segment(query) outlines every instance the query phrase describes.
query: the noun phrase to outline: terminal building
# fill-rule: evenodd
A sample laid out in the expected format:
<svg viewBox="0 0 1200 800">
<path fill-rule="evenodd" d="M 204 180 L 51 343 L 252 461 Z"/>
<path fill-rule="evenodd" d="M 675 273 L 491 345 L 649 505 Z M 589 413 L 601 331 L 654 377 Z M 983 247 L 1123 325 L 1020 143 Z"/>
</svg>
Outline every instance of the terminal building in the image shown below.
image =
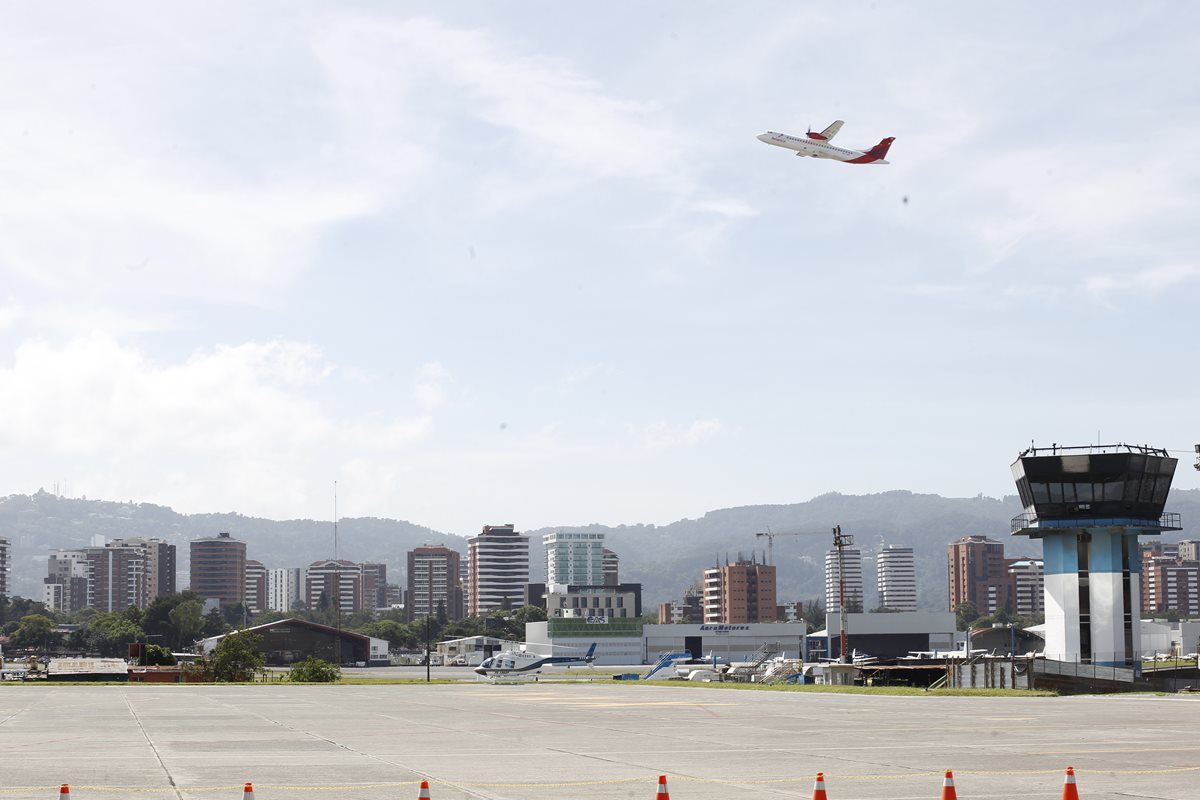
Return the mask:
<svg viewBox="0 0 1200 800">
<path fill-rule="evenodd" d="M 1163 513 L 1177 463 L 1165 450 L 1141 446 L 1120 445 L 1085 447 L 1028 448 L 1011 467 L 1025 511 L 1012 521 L 1012 534 L 1043 540 L 1046 659 L 1102 666 L 1141 669 L 1140 612 L 1142 567 L 1138 536 L 1181 530 L 1179 514 Z"/>
</svg>

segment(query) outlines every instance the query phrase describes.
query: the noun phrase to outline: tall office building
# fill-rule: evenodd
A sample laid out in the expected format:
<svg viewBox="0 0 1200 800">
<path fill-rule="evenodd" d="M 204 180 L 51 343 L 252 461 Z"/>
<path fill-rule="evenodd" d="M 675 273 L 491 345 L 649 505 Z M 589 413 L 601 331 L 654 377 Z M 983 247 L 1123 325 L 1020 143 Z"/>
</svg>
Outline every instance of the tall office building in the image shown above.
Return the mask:
<svg viewBox="0 0 1200 800">
<path fill-rule="evenodd" d="M 246 543 L 232 538 L 229 532 L 222 532 L 215 536 L 192 540 L 190 544 L 190 589 L 203 599 L 217 598 L 222 606 L 232 606 L 243 602 L 245 596 L 246 564 Z"/>
<path fill-rule="evenodd" d="M 485 615 L 506 605 L 518 608 L 524 599 L 525 586 L 529 581 L 529 538 L 515 532 L 513 524 L 494 526 L 484 526 L 480 535 L 468 539 L 468 567 L 469 577 L 468 616 Z"/>
<path fill-rule="evenodd" d="M 360 565 L 362 577 L 360 605 L 362 610 L 372 611 L 388 607 L 386 564 L 366 562 Z"/>
<path fill-rule="evenodd" d="M 160 539 L 143 537 L 110 540 L 105 546 L 109 548 L 120 547 L 142 550 L 144 588 L 143 593 L 148 603 L 155 598 L 176 593 L 176 546 Z"/>
<path fill-rule="evenodd" d="M 555 532 L 543 535 L 543 542 L 545 550 L 546 585 L 604 585 L 604 534 L 583 532 Z"/>
<path fill-rule="evenodd" d="M 1153 548 L 1143 548 L 1141 577 L 1142 587 L 1141 609 L 1149 614 L 1159 614 L 1174 610 L 1184 617 L 1200 614 L 1200 562 L 1183 558 L 1153 555 Z M 1178 552 L 1191 554 L 1181 544 Z"/>
<path fill-rule="evenodd" d="M 991 615 L 1002 609 L 1012 613 L 1016 611 L 1016 578 L 1009 571 L 1010 561 L 1005 559 L 1003 544 L 982 535 L 965 536 L 948 546 L 949 610 L 953 611 L 962 603 L 972 603 L 981 615 Z"/>
<path fill-rule="evenodd" d="M 753 560 L 739 560 L 732 564 L 719 565 L 704 572 L 703 622 L 708 623 L 728 624 L 776 621 L 776 574 L 774 565 L 759 564 Z"/>
<path fill-rule="evenodd" d="M 87 550 L 57 550 L 50 553 L 47 562 L 47 575 L 43 580 L 43 602 L 49 610 L 67 613 L 71 613 L 88 607 L 91 570 Z"/>
<path fill-rule="evenodd" d="M 1044 614 L 1044 562 L 1040 559 L 1023 559 L 1007 560 L 1009 573 L 1014 577 L 1016 613 L 1025 616 Z"/>
<path fill-rule="evenodd" d="M 827 611 L 837 611 L 841 609 L 839 578 L 844 570 L 845 598 L 848 612 L 865 611 L 865 601 L 861 551 L 856 548 L 843 548 L 840 562 L 837 549 L 828 550 L 825 557 L 825 604 Z"/>
<path fill-rule="evenodd" d="M 461 557 L 459 553 L 443 545 L 424 545 L 407 552 L 407 585 L 404 595 L 405 617 L 409 621 L 436 613 L 440 604 L 450 619 L 461 619 L 463 615 L 463 595 L 459 577 Z"/>
<path fill-rule="evenodd" d="M 9 597 L 9 591 L 10 550 L 11 546 L 10 540 L 0 536 L 0 597 Z"/>
<path fill-rule="evenodd" d="M 1200 540 L 1182 540 L 1177 545 L 1177 557 L 1182 561 L 1196 561 L 1200 562 Z"/>
<path fill-rule="evenodd" d="M 325 559 L 311 563 L 305 570 L 305 598 L 309 610 L 316 611 L 325 608 L 334 608 L 334 604 L 339 603 L 342 614 L 362 610 L 362 565 L 346 560 Z"/>
<path fill-rule="evenodd" d="M 603 549 L 603 577 L 605 586 L 615 586 L 619 585 L 619 557 L 617 553 L 608 549 Z"/>
<path fill-rule="evenodd" d="M 917 611 L 917 599 L 913 548 L 887 544 L 877 555 L 877 586 L 880 606 L 899 611 Z"/>
<path fill-rule="evenodd" d="M 302 599 L 303 579 L 303 570 L 299 568 L 276 568 L 268 570 L 267 580 L 268 606 L 270 610 L 282 612 L 290 612 L 297 601 Z"/>
<path fill-rule="evenodd" d="M 268 609 L 268 579 L 269 571 L 261 562 L 254 560 L 246 560 L 245 565 L 245 578 L 244 605 L 250 614 L 259 614 Z"/>
<path fill-rule="evenodd" d="M 149 602 L 145 593 L 147 562 L 145 551 L 140 548 L 104 546 L 85 549 L 89 565 L 89 607 L 104 612 L 120 612 L 132 606 L 145 607 Z"/>
</svg>

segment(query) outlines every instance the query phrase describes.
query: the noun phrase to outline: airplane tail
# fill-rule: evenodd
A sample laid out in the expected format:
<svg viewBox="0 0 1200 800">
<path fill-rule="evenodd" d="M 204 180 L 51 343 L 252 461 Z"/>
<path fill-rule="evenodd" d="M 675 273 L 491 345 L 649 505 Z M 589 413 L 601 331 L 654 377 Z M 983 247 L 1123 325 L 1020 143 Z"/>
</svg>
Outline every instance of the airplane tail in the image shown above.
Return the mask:
<svg viewBox="0 0 1200 800">
<path fill-rule="evenodd" d="M 886 137 L 877 145 L 867 151 L 866 155 L 879 160 L 885 159 L 891 145 L 894 141 L 896 137 Z"/>
<path fill-rule="evenodd" d="M 584 657 L 585 662 L 589 664 L 593 663 L 596 648 L 597 644 L 593 642 L 590 646 L 587 652 Z"/>
</svg>

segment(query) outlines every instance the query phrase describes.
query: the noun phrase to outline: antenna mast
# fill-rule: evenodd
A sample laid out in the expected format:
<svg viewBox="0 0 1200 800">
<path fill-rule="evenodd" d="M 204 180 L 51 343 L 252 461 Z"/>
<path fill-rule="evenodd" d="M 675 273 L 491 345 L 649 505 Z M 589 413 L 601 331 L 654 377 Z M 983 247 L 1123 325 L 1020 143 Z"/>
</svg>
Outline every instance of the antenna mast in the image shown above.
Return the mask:
<svg viewBox="0 0 1200 800">
<path fill-rule="evenodd" d="M 333 523 L 334 545 L 334 573 L 335 577 L 334 598 L 336 634 L 334 651 L 336 664 L 340 668 L 342 663 L 341 648 L 341 601 L 340 558 L 338 532 L 337 489 L 336 479 L 333 483 L 333 491 L 334 514 Z"/>
<path fill-rule="evenodd" d="M 853 543 L 853 536 L 842 534 L 840 525 L 833 527 L 834 545 L 837 551 L 838 559 L 840 643 L 839 663 L 848 663 L 847 645 L 845 584 L 844 567 L 844 549 Z"/>
</svg>

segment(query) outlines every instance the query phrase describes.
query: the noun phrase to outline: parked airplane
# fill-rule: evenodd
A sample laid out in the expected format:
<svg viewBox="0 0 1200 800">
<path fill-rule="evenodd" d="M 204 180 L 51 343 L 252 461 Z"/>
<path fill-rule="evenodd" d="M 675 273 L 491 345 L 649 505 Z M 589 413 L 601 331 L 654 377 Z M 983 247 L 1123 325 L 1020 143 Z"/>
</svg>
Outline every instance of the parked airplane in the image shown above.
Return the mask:
<svg viewBox="0 0 1200 800">
<path fill-rule="evenodd" d="M 481 676 L 493 680 L 499 680 L 536 675 L 543 667 L 553 664 L 592 664 L 597 644 L 593 642 L 584 656 L 548 656 L 529 652 L 525 649 L 504 651 L 484 660 L 474 671 Z"/>
<path fill-rule="evenodd" d="M 868 150 L 863 151 L 835 147 L 830 143 L 840 130 L 843 124 L 843 120 L 837 120 L 819 133 L 809 130 L 804 138 L 771 131 L 761 134 L 757 138 L 762 142 L 792 150 L 799 156 L 830 159 L 855 164 L 888 164 L 885 158 L 895 137 L 886 137 L 878 144 Z"/>
</svg>

